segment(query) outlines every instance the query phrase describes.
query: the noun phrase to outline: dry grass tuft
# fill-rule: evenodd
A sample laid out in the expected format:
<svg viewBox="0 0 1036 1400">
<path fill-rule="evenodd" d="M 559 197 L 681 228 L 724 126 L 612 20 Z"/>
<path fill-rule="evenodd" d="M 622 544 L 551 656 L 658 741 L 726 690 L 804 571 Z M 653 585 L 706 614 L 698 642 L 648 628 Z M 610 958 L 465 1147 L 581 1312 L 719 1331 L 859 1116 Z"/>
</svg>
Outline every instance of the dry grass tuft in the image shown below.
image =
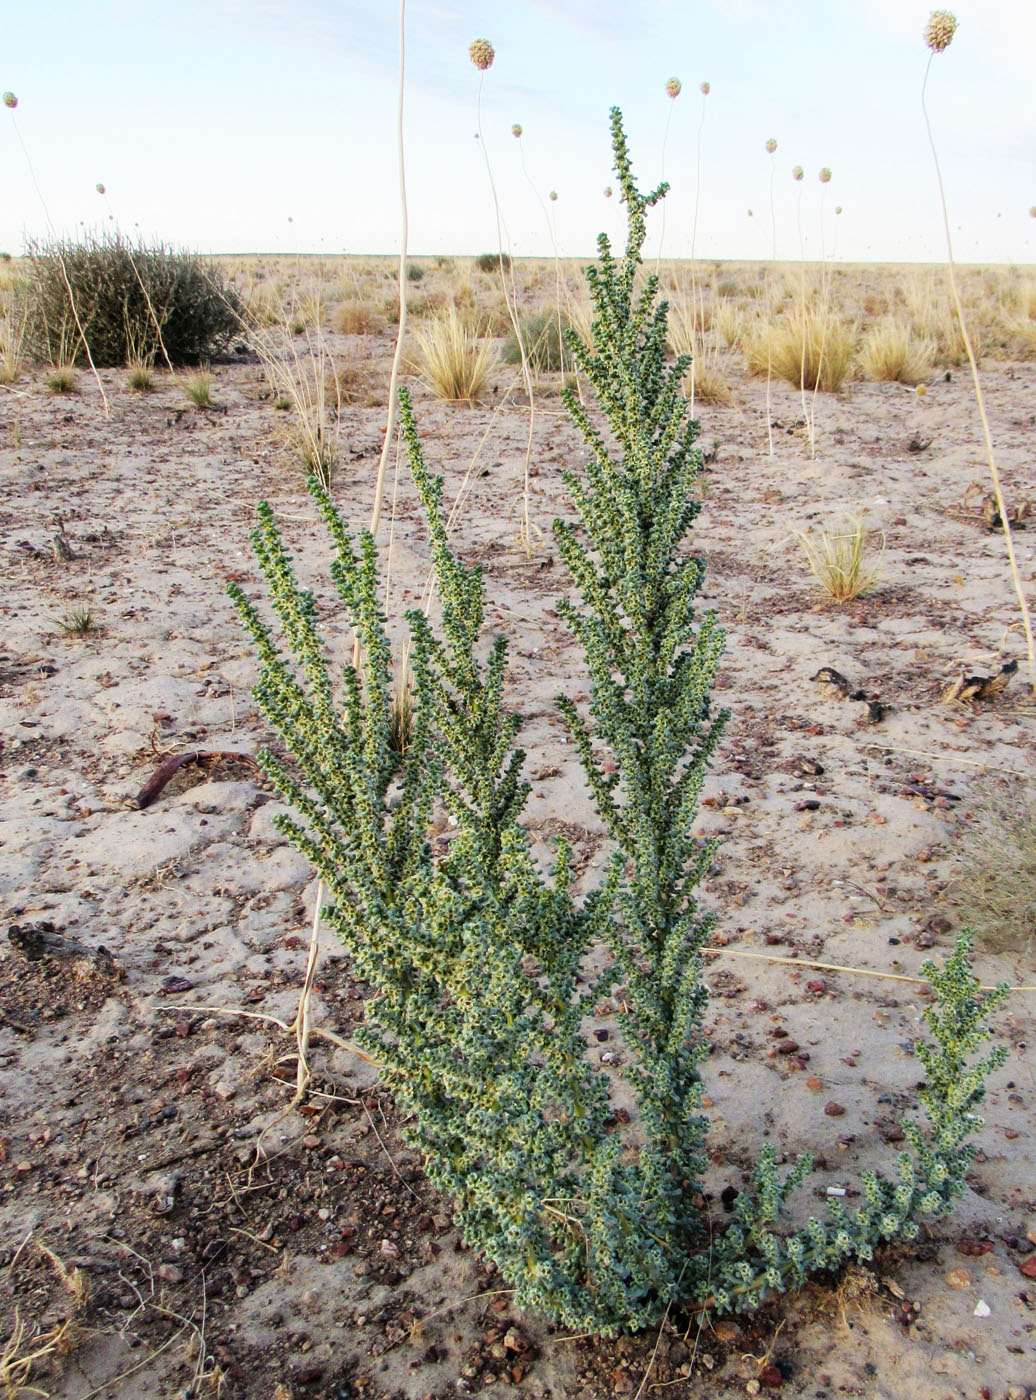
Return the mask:
<svg viewBox="0 0 1036 1400">
<path fill-rule="evenodd" d="M 740 344 L 744 330 L 746 318 L 743 310 L 733 302 L 725 298 L 721 298 L 715 303 L 712 313 L 712 328 L 720 338 L 728 349 L 734 349 Z"/>
<path fill-rule="evenodd" d="M 250 328 L 260 329 L 280 324 L 283 320 L 284 314 L 280 296 L 274 287 L 262 284 L 253 284 L 243 292 L 245 322 Z"/>
<path fill-rule="evenodd" d="M 80 1317 L 89 1299 L 88 1287 L 81 1270 L 66 1265 L 55 1253 L 37 1240 L 36 1249 L 51 1265 L 61 1289 L 69 1295 L 71 1308 L 67 1315 L 45 1327 L 38 1312 L 31 1326 L 25 1323 L 16 1304 L 9 1334 L 0 1344 L 0 1388 L 7 1400 L 16 1400 L 20 1396 L 36 1396 L 46 1398 L 50 1393 L 31 1383 L 36 1378 L 42 1378 L 41 1366 L 50 1376 L 55 1361 L 72 1353 L 80 1344 L 83 1336 Z M 10 1268 L 14 1269 L 28 1242 L 16 1252 Z"/>
<path fill-rule="evenodd" d="M 914 384 L 926 379 L 930 372 L 935 348 L 931 341 L 916 338 L 909 325 L 887 316 L 868 328 L 858 357 L 864 373 L 870 380 Z"/>
<path fill-rule="evenodd" d="M 798 538 L 806 557 L 810 571 L 825 593 L 836 601 L 849 601 L 872 591 L 880 577 L 880 558 L 884 551 L 884 539 L 876 559 L 868 543 L 863 521 L 853 519 L 837 530 L 800 533 Z"/>
<path fill-rule="evenodd" d="M 771 374 L 798 388 L 808 391 L 836 392 L 842 386 L 852 367 L 855 354 L 856 329 L 825 307 L 808 307 L 805 312 L 799 306 L 772 322 L 760 321 L 743 343 L 749 372 L 755 375 Z"/>
<path fill-rule="evenodd" d="M 452 402 L 474 402 L 484 390 L 497 364 L 497 355 L 494 347 L 481 342 L 476 331 L 468 330 L 452 304 L 444 315 L 438 316 L 417 331 L 415 337 L 420 350 L 420 369 L 423 380 L 437 397 Z"/>
<path fill-rule="evenodd" d="M 288 440 L 307 475 L 315 475 L 329 490 L 339 458 L 340 412 L 346 398 L 358 401 L 362 396 L 359 384 L 347 384 L 348 375 L 338 373 L 319 327 L 323 310 L 319 287 L 302 297 L 276 328 L 264 331 L 254 328 L 249 340 L 276 395 L 275 406 L 294 413 Z M 297 337 L 301 337 L 305 346 L 300 350 Z M 303 306 L 306 315 L 299 315 L 298 306 Z"/>
<path fill-rule="evenodd" d="M 76 392 L 78 388 L 78 374 L 74 366 L 70 363 L 55 365 L 47 377 L 46 382 L 48 390 L 55 394 L 64 394 Z"/>
<path fill-rule="evenodd" d="M 347 300 L 335 306 L 332 316 L 333 329 L 340 334 L 361 335 L 376 335 L 385 329 L 386 322 L 384 317 L 373 304 L 365 301 Z"/>
<path fill-rule="evenodd" d="M 215 378 L 206 366 L 202 366 L 187 378 L 184 384 L 184 392 L 189 401 L 195 406 L 205 408 L 212 406 L 212 389 L 215 382 Z"/>
<path fill-rule="evenodd" d="M 730 406 L 734 399 L 719 359 L 718 349 L 707 337 L 701 326 L 700 313 L 696 324 L 688 305 L 677 301 L 672 308 L 668 330 L 668 344 L 675 355 L 691 355 L 692 364 L 683 385 L 683 392 L 693 402 Z"/>
<path fill-rule="evenodd" d="M 127 366 L 127 385 L 133 391 L 142 393 L 149 392 L 154 386 L 154 371 L 152 363 L 145 359 L 138 359 L 130 362 Z"/>
<path fill-rule="evenodd" d="M 964 826 L 960 839 L 955 845 L 947 899 L 964 924 L 972 929 L 976 937 L 993 950 L 1018 953 L 1030 957 L 1036 950 L 1036 784 L 1006 777 L 982 780 L 975 787 L 971 812 L 973 820 Z"/>
<path fill-rule="evenodd" d="M 25 350 L 26 318 L 24 310 L 19 311 L 11 299 L 6 306 L 0 303 L 0 384 L 8 385 L 18 381 L 25 368 Z"/>
</svg>

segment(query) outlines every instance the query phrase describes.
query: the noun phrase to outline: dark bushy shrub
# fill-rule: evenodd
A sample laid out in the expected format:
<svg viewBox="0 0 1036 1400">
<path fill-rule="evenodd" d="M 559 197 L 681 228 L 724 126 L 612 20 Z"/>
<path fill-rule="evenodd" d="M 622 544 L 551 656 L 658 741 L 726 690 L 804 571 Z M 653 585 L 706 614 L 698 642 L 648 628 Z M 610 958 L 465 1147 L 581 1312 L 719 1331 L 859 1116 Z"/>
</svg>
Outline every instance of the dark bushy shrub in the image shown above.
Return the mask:
<svg viewBox="0 0 1036 1400">
<path fill-rule="evenodd" d="M 82 342 L 84 334 L 95 364 L 106 366 L 168 358 L 173 363 L 196 363 L 220 353 L 239 329 L 242 305 L 236 292 L 225 284 L 220 270 L 193 253 L 161 245 L 132 245 L 120 234 L 29 244 L 27 286 L 28 342 L 35 356 L 53 362 L 85 358 Z"/>
<path fill-rule="evenodd" d="M 509 254 L 489 253 L 482 253 L 475 258 L 475 266 L 478 271 L 485 273 L 492 273 L 500 270 L 502 260 L 504 271 L 509 271 L 511 264 L 511 260 Z"/>
</svg>

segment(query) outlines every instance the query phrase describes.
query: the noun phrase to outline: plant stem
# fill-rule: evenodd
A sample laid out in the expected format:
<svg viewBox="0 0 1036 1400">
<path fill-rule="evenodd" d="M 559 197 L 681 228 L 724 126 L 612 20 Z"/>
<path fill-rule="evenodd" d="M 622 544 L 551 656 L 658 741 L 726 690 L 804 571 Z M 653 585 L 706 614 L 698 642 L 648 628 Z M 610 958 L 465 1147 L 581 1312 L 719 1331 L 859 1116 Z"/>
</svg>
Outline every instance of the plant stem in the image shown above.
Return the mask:
<svg viewBox="0 0 1036 1400">
<path fill-rule="evenodd" d="M 928 139 L 934 162 L 947 247 L 949 280 L 959 324 L 969 364 L 986 446 L 990 474 L 1005 541 L 1011 574 L 1019 605 L 1026 642 L 1032 688 L 1036 694 L 1036 643 L 1016 555 L 1006 506 L 1003 495 L 973 346 L 967 326 L 957 283 L 944 185 L 925 98 L 927 83 L 934 51 L 929 56 L 922 88 L 921 103 Z"/>
<path fill-rule="evenodd" d="M 370 530 L 371 536 L 375 538 L 379 522 L 388 461 L 395 430 L 399 379 L 407 317 L 407 284 L 408 212 L 406 186 L 403 118 L 405 82 L 405 20 L 406 0 L 399 0 L 399 48 L 397 114 L 397 148 L 401 211 L 401 240 L 398 270 L 398 326 L 390 377 L 388 396 L 388 411 L 384 438 L 375 485 Z M 358 634 L 354 640 L 352 663 L 354 669 L 360 665 L 360 640 Z"/>
<path fill-rule="evenodd" d="M 535 406 L 531 372 L 517 309 L 517 293 L 514 280 L 513 261 L 510 261 L 511 291 L 509 296 L 504 263 L 503 231 L 499 201 L 491 165 L 482 130 L 481 107 L 484 73 L 480 71 L 477 99 L 476 124 L 479 143 L 485 163 L 493 200 L 497 232 L 499 269 L 505 304 L 519 350 L 523 380 L 528 400 L 528 429 L 523 471 L 523 497 L 522 516 L 518 540 L 527 553 L 531 553 L 531 530 L 529 508 L 531 456 L 534 436 Z"/>
</svg>

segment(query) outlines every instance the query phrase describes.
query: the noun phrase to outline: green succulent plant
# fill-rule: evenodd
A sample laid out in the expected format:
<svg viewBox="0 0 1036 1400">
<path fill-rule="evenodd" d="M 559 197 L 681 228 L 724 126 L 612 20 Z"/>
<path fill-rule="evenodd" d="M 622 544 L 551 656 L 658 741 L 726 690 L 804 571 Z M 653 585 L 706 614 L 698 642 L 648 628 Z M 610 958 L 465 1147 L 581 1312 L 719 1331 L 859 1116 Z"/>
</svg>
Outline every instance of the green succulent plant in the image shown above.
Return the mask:
<svg viewBox="0 0 1036 1400">
<path fill-rule="evenodd" d="M 928 1128 L 910 1119 L 892 1177 L 864 1174 L 862 1204 L 851 1213 L 838 1199 L 800 1229 L 778 1226 L 790 1196 L 812 1167 L 804 1156 L 781 1176 L 774 1146 L 762 1146 L 752 1180 L 725 1223 L 709 1219 L 701 1188 L 708 1122 L 701 1110 L 707 998 L 700 955 L 714 922 L 697 904 L 696 888 L 712 866 L 716 844 L 692 834 L 703 781 L 727 717 L 709 699 L 724 640 L 713 613 L 694 616 L 705 565 L 687 546 L 701 503 L 693 488 L 702 464 L 682 386 L 688 360 L 666 360 L 667 308 L 651 275 L 635 290 L 649 209 L 667 190 L 637 190 L 618 109 L 611 114 L 616 176 L 629 220 L 625 250 L 618 258 L 604 235 L 588 277 L 594 308 L 592 349 L 570 331 L 567 342 L 607 424 L 606 431 L 570 391 L 565 402 L 590 451 L 585 473 L 565 476 L 578 523 L 554 525 L 557 546 L 579 598 L 558 605 L 584 652 L 591 685 L 587 708 L 562 695 L 558 705 L 615 848 L 598 887 L 581 903 L 573 895 L 569 850 L 559 841 L 553 871 L 541 874 L 521 820 L 527 794 L 516 716 L 504 703 L 507 637 L 496 636 L 484 659 L 485 591 L 482 573 L 451 552 L 439 481 L 427 472 L 408 395 L 401 393 L 401 428 L 426 521 L 443 616 L 434 630 L 422 612 L 408 612 L 412 693 L 407 745 L 393 742 L 396 700 L 374 540 L 353 541 L 324 486 L 309 484 L 334 546 L 333 582 L 362 650 L 360 670 L 331 671 L 314 595 L 300 588 L 271 510 L 262 504 L 253 542 L 277 622 L 274 627 L 235 584 L 230 591 L 260 656 L 256 702 L 292 758 L 259 757 L 293 814 L 279 824 L 327 883 L 327 916 L 372 992 L 357 1040 L 378 1061 L 431 1181 L 452 1197 L 463 1238 L 495 1261 L 519 1303 L 577 1330 L 608 1336 L 657 1322 L 668 1306 L 742 1311 L 848 1258 L 867 1259 L 881 1241 L 917 1234 L 919 1218 L 946 1212 L 963 1189 L 986 1074 L 1005 1059 L 1002 1045 L 973 1061 L 1004 991 L 980 996 L 963 935 L 942 970 L 925 965 L 936 999 L 925 1015 L 932 1039 L 917 1046 L 928 1079 L 920 1097 Z M 589 1059 L 584 1018 L 620 978 L 624 987 L 623 1073 L 639 1105 L 629 1124 L 616 1124 L 611 1070 Z M 428 826 L 441 803 L 458 828 L 444 855 L 432 851 Z M 606 971 L 589 976 L 589 953 L 604 947 Z"/>
</svg>

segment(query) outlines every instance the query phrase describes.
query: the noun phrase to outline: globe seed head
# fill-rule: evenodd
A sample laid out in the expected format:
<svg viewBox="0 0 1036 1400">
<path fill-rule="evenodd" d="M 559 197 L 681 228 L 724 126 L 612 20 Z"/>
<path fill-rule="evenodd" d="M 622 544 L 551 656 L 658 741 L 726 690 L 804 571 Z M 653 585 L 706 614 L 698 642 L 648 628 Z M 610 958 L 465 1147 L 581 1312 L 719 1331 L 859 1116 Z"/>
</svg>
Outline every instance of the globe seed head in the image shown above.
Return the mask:
<svg viewBox="0 0 1036 1400">
<path fill-rule="evenodd" d="M 772 155 L 777 150 L 777 141 L 773 138 L 769 138 L 765 144 L 765 148 L 768 153 Z"/>
<path fill-rule="evenodd" d="M 491 67 L 495 57 L 495 51 L 491 42 L 483 38 L 478 38 L 469 45 L 469 56 L 474 65 L 481 71 L 487 70 Z"/>
<path fill-rule="evenodd" d="M 549 198 L 551 202 L 556 202 L 558 198 L 557 190 L 551 190 L 549 193 Z"/>
<path fill-rule="evenodd" d="M 926 44 L 934 53 L 941 53 L 948 47 L 954 36 L 957 25 L 955 14 L 946 10 L 937 10 L 931 12 L 924 34 Z"/>
<path fill-rule="evenodd" d="M 106 192 L 106 187 L 102 182 L 98 182 L 95 187 L 98 194 L 103 196 Z"/>
<path fill-rule="evenodd" d="M 665 84 L 665 91 L 669 98 L 675 100 L 680 94 L 682 90 L 682 85 L 681 80 L 675 77 L 670 77 Z"/>
<path fill-rule="evenodd" d="M 18 104 L 18 100 L 16 96 L 13 92 L 8 91 L 3 93 L 2 99 L 4 106 L 12 110 L 16 108 Z"/>
<path fill-rule="evenodd" d="M 842 212 L 842 205 L 835 205 L 835 214 L 839 216 Z"/>
<path fill-rule="evenodd" d="M 700 89 L 703 95 L 707 96 L 710 91 L 710 83 L 706 81 L 700 84 Z"/>
<path fill-rule="evenodd" d="M 512 135 L 516 138 L 521 138 L 523 129 L 521 124 L 516 123 L 511 127 Z"/>
<path fill-rule="evenodd" d="M 803 169 L 800 165 L 796 165 L 792 172 L 794 180 L 798 182 L 802 181 L 804 177 L 804 173 Z"/>
<path fill-rule="evenodd" d="M 832 177 L 832 173 L 830 169 L 824 166 L 819 173 L 819 179 L 822 184 L 829 183 Z"/>
<path fill-rule="evenodd" d="M 608 186 L 604 188 L 604 198 L 611 198 L 613 193 L 612 187 Z"/>
</svg>

